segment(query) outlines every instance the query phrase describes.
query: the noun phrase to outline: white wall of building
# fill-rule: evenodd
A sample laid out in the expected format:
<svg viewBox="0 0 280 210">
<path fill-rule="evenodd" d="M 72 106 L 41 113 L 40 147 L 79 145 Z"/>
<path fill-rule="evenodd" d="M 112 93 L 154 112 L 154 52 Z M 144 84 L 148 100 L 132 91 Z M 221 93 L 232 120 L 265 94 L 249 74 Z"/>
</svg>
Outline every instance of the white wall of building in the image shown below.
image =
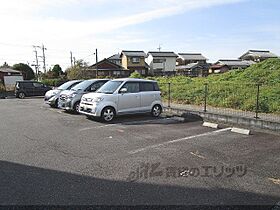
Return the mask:
<svg viewBox="0 0 280 210">
<path fill-rule="evenodd" d="M 168 71 L 175 71 L 176 67 L 176 57 L 154 57 L 150 54 L 146 60 L 146 61 L 150 66 L 150 70 L 153 72 L 157 70 Z M 166 62 L 158 63 L 153 63 L 154 59 L 166 60 L 164 61 Z"/>
</svg>

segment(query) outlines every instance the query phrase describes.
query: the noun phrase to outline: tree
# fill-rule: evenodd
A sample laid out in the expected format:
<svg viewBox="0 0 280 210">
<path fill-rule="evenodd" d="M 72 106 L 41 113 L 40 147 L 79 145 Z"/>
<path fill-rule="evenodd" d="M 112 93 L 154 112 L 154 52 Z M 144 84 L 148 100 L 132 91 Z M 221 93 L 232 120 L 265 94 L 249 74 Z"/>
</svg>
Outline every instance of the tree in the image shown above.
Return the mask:
<svg viewBox="0 0 280 210">
<path fill-rule="evenodd" d="M 87 63 L 82 60 L 77 60 L 74 66 L 69 68 L 66 71 L 67 77 L 69 80 L 80 79 L 84 79 L 85 77 L 85 73 L 84 75 L 86 67 L 88 67 L 88 63 Z"/>
<path fill-rule="evenodd" d="M 28 65 L 23 63 L 19 63 L 19 64 L 12 65 L 14 66 L 12 67 L 14 70 L 18 70 L 18 71 L 22 72 L 23 76 L 25 80 L 31 80 L 35 78 L 35 75 L 33 69 Z"/>
<path fill-rule="evenodd" d="M 54 66 L 51 71 L 52 71 L 54 77 L 57 78 L 65 72 L 62 71 L 62 67 L 61 69 L 60 65 L 57 64 L 55 65 Z"/>
</svg>

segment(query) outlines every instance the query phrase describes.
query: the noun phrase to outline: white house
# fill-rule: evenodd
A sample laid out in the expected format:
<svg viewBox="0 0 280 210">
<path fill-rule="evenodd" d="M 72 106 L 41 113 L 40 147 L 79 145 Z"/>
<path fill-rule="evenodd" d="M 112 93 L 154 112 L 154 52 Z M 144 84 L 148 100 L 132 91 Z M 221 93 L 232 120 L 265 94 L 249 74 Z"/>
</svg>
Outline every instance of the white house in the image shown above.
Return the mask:
<svg viewBox="0 0 280 210">
<path fill-rule="evenodd" d="M 176 68 L 176 60 L 178 56 L 178 55 L 173 52 L 148 52 L 148 56 L 146 60 L 148 64 L 150 67 L 150 71 L 152 74 L 163 73 L 171 72 L 175 72 Z"/>
</svg>

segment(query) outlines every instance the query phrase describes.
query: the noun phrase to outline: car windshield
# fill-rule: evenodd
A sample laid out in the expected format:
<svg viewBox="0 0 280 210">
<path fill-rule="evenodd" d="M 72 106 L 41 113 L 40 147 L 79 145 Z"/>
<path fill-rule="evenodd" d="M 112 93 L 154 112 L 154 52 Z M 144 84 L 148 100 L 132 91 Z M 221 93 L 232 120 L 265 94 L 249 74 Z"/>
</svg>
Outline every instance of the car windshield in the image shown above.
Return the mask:
<svg viewBox="0 0 280 210">
<path fill-rule="evenodd" d="M 124 81 L 110 81 L 108 82 L 101 87 L 97 92 L 98 93 L 113 94 L 123 82 Z"/>
<path fill-rule="evenodd" d="M 72 88 L 71 89 L 72 91 L 85 90 L 93 83 L 93 81 L 87 80 L 85 81 L 84 81 L 80 83 Z"/>
<path fill-rule="evenodd" d="M 73 84 L 77 83 L 77 81 L 69 81 L 65 83 L 58 87 L 58 90 L 66 90 L 70 88 Z"/>
</svg>

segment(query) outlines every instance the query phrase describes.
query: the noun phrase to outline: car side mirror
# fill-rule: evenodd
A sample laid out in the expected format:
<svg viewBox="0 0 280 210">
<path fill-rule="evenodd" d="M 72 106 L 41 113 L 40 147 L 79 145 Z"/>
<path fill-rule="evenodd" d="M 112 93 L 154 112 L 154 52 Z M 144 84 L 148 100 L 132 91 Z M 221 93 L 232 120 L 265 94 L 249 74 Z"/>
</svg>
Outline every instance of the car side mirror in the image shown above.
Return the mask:
<svg viewBox="0 0 280 210">
<path fill-rule="evenodd" d="M 127 93 L 127 88 L 121 88 L 120 91 L 121 94 Z"/>
</svg>

